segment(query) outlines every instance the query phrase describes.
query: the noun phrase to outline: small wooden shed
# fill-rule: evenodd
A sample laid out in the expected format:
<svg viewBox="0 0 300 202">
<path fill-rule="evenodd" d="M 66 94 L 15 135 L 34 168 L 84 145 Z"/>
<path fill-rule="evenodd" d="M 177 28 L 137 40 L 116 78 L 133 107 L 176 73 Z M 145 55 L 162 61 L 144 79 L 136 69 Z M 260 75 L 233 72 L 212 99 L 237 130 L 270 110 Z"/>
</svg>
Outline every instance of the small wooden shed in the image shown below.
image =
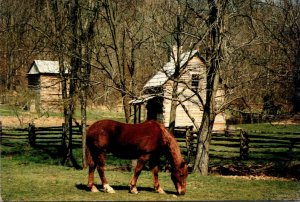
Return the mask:
<svg viewBox="0 0 300 202">
<path fill-rule="evenodd" d="M 52 110 L 56 111 L 62 108 L 62 100 L 61 83 L 61 79 L 59 73 L 59 61 L 39 60 L 34 60 L 27 74 L 28 82 L 28 87 L 29 91 L 33 94 L 33 98 L 30 104 L 30 110 L 35 111 L 47 111 Z"/>
<path fill-rule="evenodd" d="M 200 55 L 199 51 L 195 50 L 180 54 L 180 67 L 181 71 L 180 81 L 178 85 L 178 93 L 181 104 L 178 104 L 176 111 L 175 127 L 180 127 L 193 126 L 192 117 L 195 121 L 195 123 L 200 124 L 202 118 L 203 110 L 194 92 L 192 91 L 198 91 L 203 98 L 206 94 L 206 66 L 203 59 Z M 166 126 L 168 126 L 170 117 L 172 87 L 174 82 L 171 78 L 175 71 L 175 65 L 176 59 L 171 58 L 171 61 L 167 62 L 160 71 L 159 71 L 144 85 L 141 97 L 131 101 L 134 110 L 133 111 L 134 122 L 140 122 L 144 119 L 151 119 L 158 120 Z M 225 117 L 223 113 L 217 115 L 213 130 L 221 130 L 225 129 L 226 125 Z M 224 90 L 220 87 L 217 93 L 217 103 L 224 101 Z M 185 112 L 188 111 L 189 115 Z"/>
</svg>

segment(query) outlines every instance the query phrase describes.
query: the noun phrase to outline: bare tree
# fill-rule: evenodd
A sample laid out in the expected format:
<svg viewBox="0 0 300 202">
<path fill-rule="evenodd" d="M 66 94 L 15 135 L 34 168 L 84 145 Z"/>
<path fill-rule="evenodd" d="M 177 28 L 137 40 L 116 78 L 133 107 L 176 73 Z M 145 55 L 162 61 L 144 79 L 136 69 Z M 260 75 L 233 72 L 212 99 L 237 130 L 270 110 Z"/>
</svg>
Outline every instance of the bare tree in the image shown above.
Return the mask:
<svg viewBox="0 0 300 202">
<path fill-rule="evenodd" d="M 88 88 L 90 84 L 90 79 L 92 64 L 92 59 L 94 46 L 93 46 L 95 35 L 95 29 L 97 22 L 99 18 L 100 2 L 94 2 L 89 0 L 84 7 L 87 10 L 82 14 L 80 19 L 81 21 L 79 29 L 80 29 L 80 39 L 82 40 L 81 45 L 82 46 L 81 53 L 81 57 L 82 65 L 80 66 L 79 77 L 80 98 L 81 114 L 82 143 L 82 147 L 83 167 L 86 167 L 85 156 L 86 139 L 87 117 L 87 112 L 88 92 Z"/>
<path fill-rule="evenodd" d="M 174 61 L 175 71 L 169 79 L 173 81 L 169 127 L 174 129 L 176 117 L 176 107 L 182 106 L 198 131 L 198 142 L 196 159 L 194 170 L 207 175 L 208 169 L 210 140 L 214 120 L 217 114 L 225 109 L 231 102 L 240 98 L 247 102 L 263 102 L 263 97 L 268 94 L 279 103 L 294 103 L 294 112 L 299 111 L 299 57 L 299 0 L 271 1 L 232 0 L 220 1 L 215 0 L 199 1 L 188 0 L 180 1 L 149 1 L 68 0 L 64 1 L 50 0 L 43 0 L 13 1 L 0 1 L 0 18 L 1 28 L 0 32 L 1 62 L 0 67 L 2 89 L 13 90 L 25 82 L 20 80 L 18 75 L 26 76 L 25 65 L 36 55 L 58 58 L 60 66 L 60 73 L 62 84 L 62 95 L 64 102 L 64 115 L 70 140 L 72 140 L 72 130 L 73 115 L 76 105 L 76 100 L 80 97 L 81 113 L 81 123 L 85 133 L 86 123 L 86 109 L 89 90 L 98 88 L 103 96 L 116 92 L 114 98 L 121 98 L 127 123 L 130 120 L 128 100 L 139 95 L 145 81 L 165 63 L 166 59 Z M 181 64 L 181 49 L 189 51 L 199 49 L 207 67 L 205 74 L 205 96 L 194 90 L 194 95 L 199 106 L 199 113 L 203 113 L 202 121 L 197 123 L 180 99 L 186 89 L 193 90 L 188 82 L 183 82 L 180 78 L 185 69 Z M 215 102 L 217 98 L 216 93 L 221 80 L 227 91 L 225 102 L 219 105 Z M 66 150 L 66 160 L 72 158 L 72 151 Z M 183 90 L 179 90 L 178 85 L 184 85 Z M 66 147 L 72 149 L 72 141 Z M 85 139 L 83 134 L 83 149 Z M 65 64 L 70 62 L 70 67 Z"/>
<path fill-rule="evenodd" d="M 98 18 L 99 4 L 96 2 L 94 3 L 90 1 L 86 2 L 78 0 L 61 2 L 55 1 L 46 1 L 47 16 L 40 16 L 43 18 L 48 19 L 51 23 L 50 24 L 51 30 L 48 30 L 47 27 L 35 27 L 35 29 L 40 31 L 44 36 L 50 45 L 49 48 L 59 61 L 60 71 L 62 86 L 62 96 L 64 103 L 64 115 L 65 119 L 66 133 L 68 136 L 65 147 L 66 148 L 62 163 L 66 164 L 70 162 L 74 167 L 79 167 L 79 166 L 72 154 L 72 142 L 74 114 L 77 102 L 76 101 L 78 97 L 80 98 L 81 114 L 82 140 L 83 167 L 85 165 L 84 157 L 85 155 L 85 139 L 87 120 L 86 114 L 87 100 L 87 92 L 90 79 L 92 52 L 92 44 L 94 36 L 94 29 Z M 67 61 L 71 61 L 69 66 L 67 65 Z"/>
<path fill-rule="evenodd" d="M 198 136 L 197 151 L 193 171 L 199 170 L 202 175 L 208 175 L 209 150 L 211 139 L 212 130 L 214 122 L 216 116 L 215 101 L 216 93 L 218 88 L 220 75 L 219 73 L 222 56 L 222 37 L 221 32 L 225 9 L 228 1 L 224 1 L 220 2 L 219 1 L 207 0 L 209 10 L 207 22 L 208 32 L 207 46 L 206 57 L 207 72 L 206 83 L 206 93 L 204 105 L 203 115 Z"/>
<path fill-rule="evenodd" d="M 193 18 L 194 13 L 190 8 L 190 1 L 162 1 L 158 3 L 153 3 L 151 10 L 155 13 L 151 15 L 154 23 L 150 29 L 153 34 L 153 46 L 165 50 L 168 61 L 174 64 L 174 71 L 169 78 L 172 82 L 172 92 L 169 91 L 171 99 L 171 105 L 169 123 L 169 128 L 172 132 L 176 124 L 176 115 L 177 107 L 182 104 L 179 97 L 184 93 L 178 89 L 181 82 L 181 75 L 187 70 L 181 55 L 184 49 L 191 53 L 193 50 L 198 48 L 201 37 L 194 37 L 199 35 L 199 31 L 197 26 L 199 26 L 198 21 Z M 160 60 L 159 67 L 162 67 L 166 59 L 166 58 L 160 56 L 159 60 Z M 157 70 L 164 71 L 165 70 L 157 68 Z M 171 73 L 165 72 L 167 76 Z M 152 9 L 156 7 L 156 9 Z"/>
<path fill-rule="evenodd" d="M 89 1 L 85 2 L 78 0 L 76 0 L 69 3 L 70 11 L 68 17 L 70 24 L 70 30 L 71 32 L 69 36 L 71 37 L 70 46 L 67 53 L 70 56 L 71 60 L 69 76 L 70 76 L 69 83 L 67 112 L 67 124 L 69 139 L 67 147 L 67 152 L 63 161 L 64 165 L 67 161 L 71 161 L 74 166 L 77 166 L 72 153 L 72 140 L 73 116 L 76 106 L 76 98 L 80 96 L 82 137 L 82 157 L 83 167 L 86 167 L 85 156 L 85 145 L 87 121 L 86 111 L 87 105 L 87 92 L 90 80 L 93 47 L 92 45 L 95 34 L 95 26 L 97 22 L 100 7 L 98 2 Z"/>
<path fill-rule="evenodd" d="M 96 54 L 96 65 L 112 83 L 112 87 L 116 89 L 120 94 L 122 99 L 123 109 L 124 109 L 126 122 L 129 122 L 130 118 L 130 109 L 129 102 L 135 95 L 137 69 L 142 66 L 142 63 L 138 61 L 140 54 L 139 52 L 142 48 L 149 38 L 143 28 L 145 19 L 139 8 L 138 2 L 126 1 L 126 2 L 102 0 L 103 8 L 101 14 L 103 24 L 101 24 L 102 28 L 99 33 L 98 47 Z"/>
<path fill-rule="evenodd" d="M 25 82 L 23 75 L 27 73 L 28 60 L 30 60 L 32 55 L 39 51 L 35 49 L 38 42 L 34 37 L 34 34 L 28 25 L 28 23 L 32 21 L 34 11 L 31 6 L 35 5 L 33 1 L 23 2 L 25 1 L 0 1 L 1 10 L 0 11 L 0 22 L 1 26 L 0 33 L 1 40 L 0 44 L 1 48 L 0 54 L 1 64 L 1 85 L 5 85 L 4 91 L 9 91 L 13 90 L 16 91 L 21 84 Z"/>
<path fill-rule="evenodd" d="M 299 1 L 286 0 L 284 1 L 267 1 L 260 4 L 260 10 L 267 12 L 272 12 L 272 17 L 260 15 L 255 16 L 257 21 L 262 27 L 265 34 L 264 39 L 270 43 L 267 44 L 268 50 L 264 55 L 267 59 L 266 71 L 269 73 L 267 80 L 269 85 L 268 91 L 269 89 L 268 95 L 275 99 L 278 102 L 283 104 L 286 100 L 293 104 L 293 112 L 300 112 L 300 95 L 299 91 L 300 87 L 300 76 L 299 70 L 300 62 L 299 58 L 300 54 L 300 42 L 299 38 L 300 34 L 300 25 L 299 20 L 300 8 Z M 274 95 L 278 94 L 277 97 Z"/>
</svg>

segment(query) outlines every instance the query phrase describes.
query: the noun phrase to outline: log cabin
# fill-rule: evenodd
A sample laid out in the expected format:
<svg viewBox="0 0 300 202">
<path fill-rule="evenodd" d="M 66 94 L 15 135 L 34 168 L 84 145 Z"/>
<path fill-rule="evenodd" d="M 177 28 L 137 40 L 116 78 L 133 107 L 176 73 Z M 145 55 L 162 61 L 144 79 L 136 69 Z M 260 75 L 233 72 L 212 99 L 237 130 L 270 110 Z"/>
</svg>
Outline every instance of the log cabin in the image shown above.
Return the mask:
<svg viewBox="0 0 300 202">
<path fill-rule="evenodd" d="M 57 111 L 61 109 L 63 105 L 62 104 L 62 91 L 61 78 L 59 72 L 59 61 L 39 60 L 34 60 L 27 74 L 28 82 L 28 88 L 29 92 L 33 95 L 29 106 L 31 111 L 39 111 L 37 112 L 44 111 L 42 112 L 49 111 Z"/>
<path fill-rule="evenodd" d="M 180 62 L 180 74 L 178 88 L 177 92 L 179 96 L 178 98 L 179 102 L 176 111 L 175 127 L 188 127 L 197 125 L 199 126 L 201 122 L 203 111 L 203 107 L 200 103 L 195 93 L 198 92 L 204 100 L 206 93 L 206 65 L 198 50 L 194 50 L 180 54 L 179 64 Z M 169 126 L 172 92 L 174 80 L 172 77 L 175 71 L 175 63 L 177 59 L 171 57 L 170 61 L 166 63 L 151 79 L 147 81 L 143 88 L 142 94 L 139 98 L 129 101 L 133 109 L 133 122 L 136 123 L 146 120 L 152 119 L 157 120 L 167 126 Z M 225 113 L 219 113 L 216 117 L 213 130 L 223 130 L 226 128 Z M 224 101 L 224 93 L 225 93 L 220 84 L 216 97 L 217 106 Z"/>
</svg>

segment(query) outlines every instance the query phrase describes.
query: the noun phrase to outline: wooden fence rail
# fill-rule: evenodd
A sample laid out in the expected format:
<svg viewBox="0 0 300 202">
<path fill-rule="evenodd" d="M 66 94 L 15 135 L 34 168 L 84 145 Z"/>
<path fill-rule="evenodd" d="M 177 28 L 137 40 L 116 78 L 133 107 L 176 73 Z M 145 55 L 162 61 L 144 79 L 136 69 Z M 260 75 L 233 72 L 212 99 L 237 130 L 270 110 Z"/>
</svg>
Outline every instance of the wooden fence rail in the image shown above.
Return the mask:
<svg viewBox="0 0 300 202">
<path fill-rule="evenodd" d="M 280 158 L 294 158 L 300 160 L 300 133 L 296 132 L 292 133 L 288 132 L 278 132 L 280 133 L 261 131 L 229 130 L 227 131 L 213 131 L 210 150 L 210 154 L 215 157 L 234 158 L 239 158 L 243 160 L 246 160 L 250 158 L 269 158 L 269 159 L 277 157 Z M 181 131 L 175 132 L 175 136 L 177 139 L 180 145 L 186 153 L 188 160 L 192 160 L 196 153 L 197 135 L 195 131 L 191 131 L 187 129 L 185 133 Z"/>
<path fill-rule="evenodd" d="M 67 130 L 66 132 L 65 124 L 62 124 L 62 126 L 48 127 L 35 127 L 34 125 L 34 131 L 33 135 L 35 136 L 34 142 L 35 142 L 32 146 L 36 145 L 34 144 L 45 145 L 49 144 L 56 145 L 60 145 L 64 146 L 68 138 L 68 134 L 66 134 Z M 82 132 L 81 131 L 81 127 L 76 126 L 72 126 L 72 136 L 73 146 L 75 143 L 75 146 L 79 144 L 81 144 L 81 136 Z M 29 138 L 31 135 L 29 132 L 28 134 Z"/>
<path fill-rule="evenodd" d="M 242 159 L 257 158 L 273 158 L 277 157 L 284 158 L 293 158 L 300 159 L 300 133 L 295 133 L 281 132 L 277 133 L 273 132 L 255 131 L 232 130 L 228 131 L 214 131 L 212 135 L 210 154 L 212 157 L 223 158 L 238 158 Z M 31 146 L 64 146 L 67 136 L 64 125 L 51 127 L 37 127 L 31 123 L 26 129 L 4 128 L 0 121 L 0 132 L 1 142 L 6 139 L 14 141 L 28 141 Z M 192 127 L 182 127 L 176 129 L 174 134 L 185 156 L 192 161 L 196 153 L 197 139 L 197 135 L 195 131 L 192 131 Z M 72 131 L 73 133 L 72 137 L 74 146 L 80 146 L 82 139 L 81 127 L 75 126 Z"/>
<path fill-rule="evenodd" d="M 28 128 L 23 129 L 9 128 L 4 128 L 3 125 L 0 129 L 0 135 L 2 140 L 6 139 L 13 140 L 27 140 L 30 146 L 38 146 L 36 145 L 43 146 L 64 146 L 65 140 L 67 136 L 66 131 L 64 125 L 60 126 L 46 127 L 37 127 L 33 124 L 29 124 Z M 81 131 L 81 127 L 75 126 L 73 126 L 72 131 L 72 137 L 73 145 L 77 146 L 81 145 L 82 134 Z"/>
</svg>

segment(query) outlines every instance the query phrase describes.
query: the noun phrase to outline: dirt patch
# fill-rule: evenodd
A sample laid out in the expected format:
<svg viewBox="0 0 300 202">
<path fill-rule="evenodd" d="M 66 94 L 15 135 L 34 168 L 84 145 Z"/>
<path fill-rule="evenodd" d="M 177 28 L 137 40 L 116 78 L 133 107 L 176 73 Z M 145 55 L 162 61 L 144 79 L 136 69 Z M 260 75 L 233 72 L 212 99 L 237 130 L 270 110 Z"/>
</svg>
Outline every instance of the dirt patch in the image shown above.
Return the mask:
<svg viewBox="0 0 300 202">
<path fill-rule="evenodd" d="M 298 161 L 290 162 L 274 162 L 259 164 L 244 165 L 242 164 L 229 164 L 211 167 L 210 169 L 210 173 L 224 176 L 241 178 L 250 179 L 248 180 L 255 179 L 279 179 L 300 180 L 300 175 L 299 177 L 300 169 L 300 162 Z"/>
<path fill-rule="evenodd" d="M 282 118 L 283 117 L 278 116 L 274 116 L 273 119 L 275 120 L 270 119 L 270 123 L 272 123 L 274 125 L 298 125 L 300 122 L 300 114 L 296 114 L 296 115 L 287 116 Z M 279 120 L 276 120 L 277 119 Z"/>
<path fill-rule="evenodd" d="M 255 176 L 249 175 L 251 176 L 221 176 L 225 178 L 238 179 L 253 180 L 267 180 L 282 181 L 287 181 L 296 180 L 293 178 L 284 178 L 280 177 L 264 176 Z"/>
<path fill-rule="evenodd" d="M 22 115 L 22 116 L 18 118 L 17 116 L 1 116 L 0 114 L 0 121 L 2 122 L 2 126 L 7 127 L 20 128 L 24 128 L 28 127 L 28 124 L 31 123 L 36 123 L 34 124 L 38 127 L 57 126 L 61 126 L 64 121 L 65 120 L 61 117 L 49 117 L 45 116 L 41 117 L 37 117 L 36 115 L 26 114 L 27 115 Z M 89 120 L 87 125 L 91 125 L 94 121 L 95 120 Z M 80 122 L 80 120 L 77 120 L 77 122 Z"/>
<path fill-rule="evenodd" d="M 29 123 L 34 123 L 38 126 L 57 126 L 62 125 L 63 121 L 63 118 L 57 117 L 38 117 L 34 115 L 26 114 L 28 115 L 22 115 L 21 117 L 11 116 L 0 116 L 0 121 L 1 121 L 3 126 L 6 127 L 15 127 L 13 128 L 22 127 L 27 127 Z"/>
</svg>

